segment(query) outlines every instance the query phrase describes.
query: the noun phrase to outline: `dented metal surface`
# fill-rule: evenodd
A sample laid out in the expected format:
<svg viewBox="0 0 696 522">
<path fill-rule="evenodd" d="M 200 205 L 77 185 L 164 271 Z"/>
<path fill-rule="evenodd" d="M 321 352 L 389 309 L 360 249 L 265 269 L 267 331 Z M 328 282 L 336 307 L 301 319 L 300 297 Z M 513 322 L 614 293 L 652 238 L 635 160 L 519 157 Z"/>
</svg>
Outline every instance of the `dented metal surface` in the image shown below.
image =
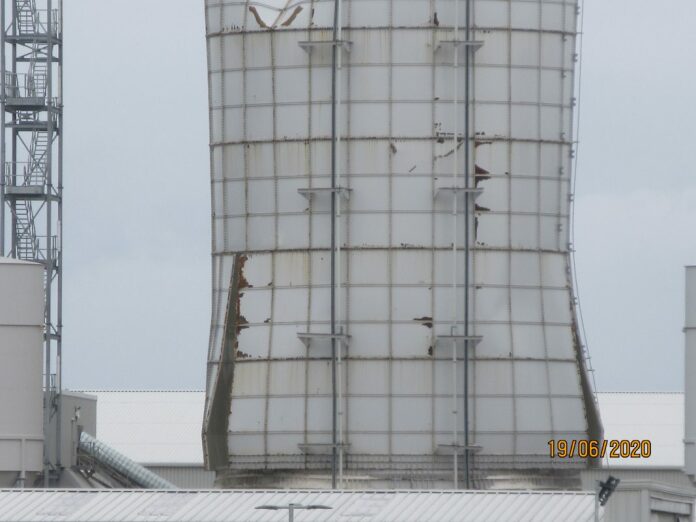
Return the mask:
<svg viewBox="0 0 696 522">
<path fill-rule="evenodd" d="M 225 468 L 228 473 L 327 471 L 328 460 L 300 449 L 331 442 L 330 345 L 313 342 L 305 346 L 297 333 L 330 331 L 330 198 L 316 194 L 306 200 L 297 191 L 331 186 L 330 46 L 300 47 L 300 42 L 330 41 L 333 2 L 272 0 L 257 2 L 207 0 L 206 4 L 209 60 L 214 292 L 209 363 L 207 422 L 227 431 Z M 453 1 L 344 0 L 344 38 L 352 42 L 350 53 L 344 51 L 341 168 L 350 197 L 341 209 L 342 321 L 350 337 L 342 373 L 347 472 L 381 469 L 381 477 L 414 474 L 440 484 L 448 461 L 437 456 L 437 445 L 450 443 L 450 365 L 436 340 L 450 331 L 452 252 L 451 204 L 438 191 L 450 186 L 453 157 L 463 166 L 466 144 L 462 134 L 454 151 L 454 115 L 463 120 L 463 108 L 452 114 L 452 51 L 440 43 L 452 39 Z M 546 442 L 552 438 L 601 437 L 601 427 L 591 394 L 575 323 L 568 259 L 576 3 L 474 0 L 474 39 L 484 42 L 473 58 L 469 176 L 472 185 L 483 190 L 472 212 L 470 324 L 482 341 L 470 358 L 471 440 L 482 447 L 476 467 L 549 467 Z M 455 298 L 464 301 L 463 274 Z M 226 367 L 232 373 L 222 380 L 217 377 Z M 463 217 L 458 245 L 464 244 Z"/>
</svg>

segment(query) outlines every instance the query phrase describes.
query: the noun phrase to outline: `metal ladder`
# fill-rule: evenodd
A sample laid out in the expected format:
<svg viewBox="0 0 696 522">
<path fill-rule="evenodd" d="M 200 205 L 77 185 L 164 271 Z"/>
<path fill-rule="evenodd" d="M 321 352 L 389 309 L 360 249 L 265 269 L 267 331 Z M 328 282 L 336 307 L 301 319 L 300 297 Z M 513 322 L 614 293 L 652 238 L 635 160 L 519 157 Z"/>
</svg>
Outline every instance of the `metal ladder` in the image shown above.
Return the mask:
<svg viewBox="0 0 696 522">
<path fill-rule="evenodd" d="M 18 200 L 15 204 L 15 217 L 17 221 L 16 256 L 19 259 L 29 261 L 37 261 L 38 241 L 36 238 L 36 233 L 32 206 L 30 201 Z"/>
<path fill-rule="evenodd" d="M 47 87 L 48 65 L 46 61 L 37 60 L 34 57 L 31 62 L 30 70 L 27 79 L 27 93 L 28 97 L 45 98 L 47 93 Z"/>
<path fill-rule="evenodd" d="M 31 141 L 29 153 L 30 157 L 28 170 L 25 174 L 24 184 L 34 186 L 45 186 L 47 177 L 47 152 L 50 145 L 49 142 L 48 133 L 44 131 L 33 131 Z"/>
<path fill-rule="evenodd" d="M 29 35 L 36 34 L 39 23 L 38 15 L 35 0 L 16 0 L 17 24 L 16 30 L 18 34 L 25 35 Z"/>
</svg>

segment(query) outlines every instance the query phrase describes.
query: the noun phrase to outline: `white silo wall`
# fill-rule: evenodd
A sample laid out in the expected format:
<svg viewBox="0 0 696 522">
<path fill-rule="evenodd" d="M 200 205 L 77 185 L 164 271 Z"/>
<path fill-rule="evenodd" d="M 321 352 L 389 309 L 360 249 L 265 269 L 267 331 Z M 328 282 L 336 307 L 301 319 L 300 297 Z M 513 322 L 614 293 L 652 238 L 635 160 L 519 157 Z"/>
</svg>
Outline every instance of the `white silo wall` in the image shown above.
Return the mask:
<svg viewBox="0 0 696 522">
<path fill-rule="evenodd" d="M 44 314 L 44 292 L 43 283 L 44 271 L 42 265 L 0 257 L 0 485 L 6 487 L 15 485 L 23 470 L 29 486 L 32 473 L 42 470 L 43 438 L 43 418 L 42 357 Z"/>
<path fill-rule="evenodd" d="M 569 263 L 569 221 L 577 3 L 573 1 L 472 0 L 471 40 L 482 41 L 471 63 L 469 166 L 464 169 L 466 145 L 456 148 L 460 175 L 453 186 L 454 128 L 463 137 L 465 68 L 461 50 L 455 113 L 453 50 L 445 41 L 465 39 L 465 1 L 459 1 L 460 36 L 453 35 L 455 4 L 452 0 L 343 0 L 343 38 L 353 43 L 350 52 L 342 51 L 339 166 L 343 186 L 352 190 L 340 217 L 341 273 L 337 318 L 350 339 L 340 377 L 345 474 L 446 479 L 451 460 L 437 446 L 453 444 L 451 349 L 435 340 L 451 333 L 453 240 L 452 199 L 438 189 L 463 185 L 466 170 L 472 185 L 483 190 L 471 215 L 470 333 L 483 338 L 470 355 L 470 443 L 482 447 L 472 461 L 477 469 L 545 468 L 565 464 L 548 458 L 548 440 L 601 437 L 601 427 L 591 394 L 575 324 Z M 267 470 L 326 471 L 327 459 L 306 448 L 332 442 L 332 396 L 330 342 L 313 340 L 307 349 L 297 334 L 330 332 L 331 252 L 330 194 L 316 194 L 308 201 L 297 190 L 331 187 L 331 45 L 301 49 L 300 41 L 331 41 L 334 1 L 267 0 L 263 2 L 206 0 L 209 72 L 213 229 L 213 311 L 209 358 L 206 423 L 209 465 L 235 474 Z M 464 330 L 464 215 L 458 214 L 457 302 L 459 334 Z M 463 444 L 463 349 L 458 352 L 458 444 Z"/>
</svg>

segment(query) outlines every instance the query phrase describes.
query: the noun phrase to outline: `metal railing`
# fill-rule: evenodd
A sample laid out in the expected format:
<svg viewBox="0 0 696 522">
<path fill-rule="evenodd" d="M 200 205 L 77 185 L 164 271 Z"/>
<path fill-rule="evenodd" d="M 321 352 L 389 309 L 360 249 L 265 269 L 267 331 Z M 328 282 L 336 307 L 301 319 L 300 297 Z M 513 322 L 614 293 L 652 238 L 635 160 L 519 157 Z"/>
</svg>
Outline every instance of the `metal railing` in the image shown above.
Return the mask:
<svg viewBox="0 0 696 522">
<path fill-rule="evenodd" d="M 45 187 L 47 179 L 47 161 L 44 159 L 31 162 L 5 162 L 5 185 L 9 187 Z"/>
<path fill-rule="evenodd" d="M 50 12 L 46 9 L 37 9 L 33 6 L 27 6 L 17 11 L 16 30 L 18 35 L 25 36 L 47 35 L 58 36 L 61 32 L 59 9 L 51 9 L 51 19 L 50 28 L 48 21 Z"/>
<path fill-rule="evenodd" d="M 46 236 L 48 235 L 38 235 L 34 237 L 38 247 L 37 254 L 37 261 L 44 262 L 48 260 L 49 256 L 52 260 L 56 260 L 58 255 L 58 241 L 56 235 Z"/>
<path fill-rule="evenodd" d="M 5 78 L 4 85 L 4 96 L 10 98 L 16 98 L 20 97 L 20 92 L 19 79 L 17 74 L 5 70 L 4 74 Z"/>
<path fill-rule="evenodd" d="M 19 73 L 14 73 L 5 71 L 5 97 L 10 98 L 40 98 L 45 99 L 47 95 L 47 78 L 46 74 Z"/>
<path fill-rule="evenodd" d="M 19 237 L 18 236 L 16 258 L 26 261 L 41 263 L 47 263 L 50 254 L 51 259 L 55 262 L 58 254 L 57 241 L 57 236 L 33 235 L 28 231 Z"/>
</svg>

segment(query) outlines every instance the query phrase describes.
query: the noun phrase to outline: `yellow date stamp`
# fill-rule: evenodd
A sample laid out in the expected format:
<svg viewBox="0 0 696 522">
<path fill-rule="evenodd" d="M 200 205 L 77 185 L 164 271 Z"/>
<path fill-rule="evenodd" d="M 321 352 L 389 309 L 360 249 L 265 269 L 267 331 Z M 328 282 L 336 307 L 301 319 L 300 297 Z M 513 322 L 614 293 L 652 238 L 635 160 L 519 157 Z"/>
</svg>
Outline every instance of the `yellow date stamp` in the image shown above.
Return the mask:
<svg viewBox="0 0 696 522">
<path fill-rule="evenodd" d="M 564 459 L 579 458 L 599 458 L 603 459 L 607 457 L 611 459 L 643 459 L 650 458 L 652 453 L 651 440 L 630 440 L 626 439 L 618 440 L 570 440 L 560 439 L 558 440 L 551 440 L 548 442 L 550 458 Z"/>
</svg>

